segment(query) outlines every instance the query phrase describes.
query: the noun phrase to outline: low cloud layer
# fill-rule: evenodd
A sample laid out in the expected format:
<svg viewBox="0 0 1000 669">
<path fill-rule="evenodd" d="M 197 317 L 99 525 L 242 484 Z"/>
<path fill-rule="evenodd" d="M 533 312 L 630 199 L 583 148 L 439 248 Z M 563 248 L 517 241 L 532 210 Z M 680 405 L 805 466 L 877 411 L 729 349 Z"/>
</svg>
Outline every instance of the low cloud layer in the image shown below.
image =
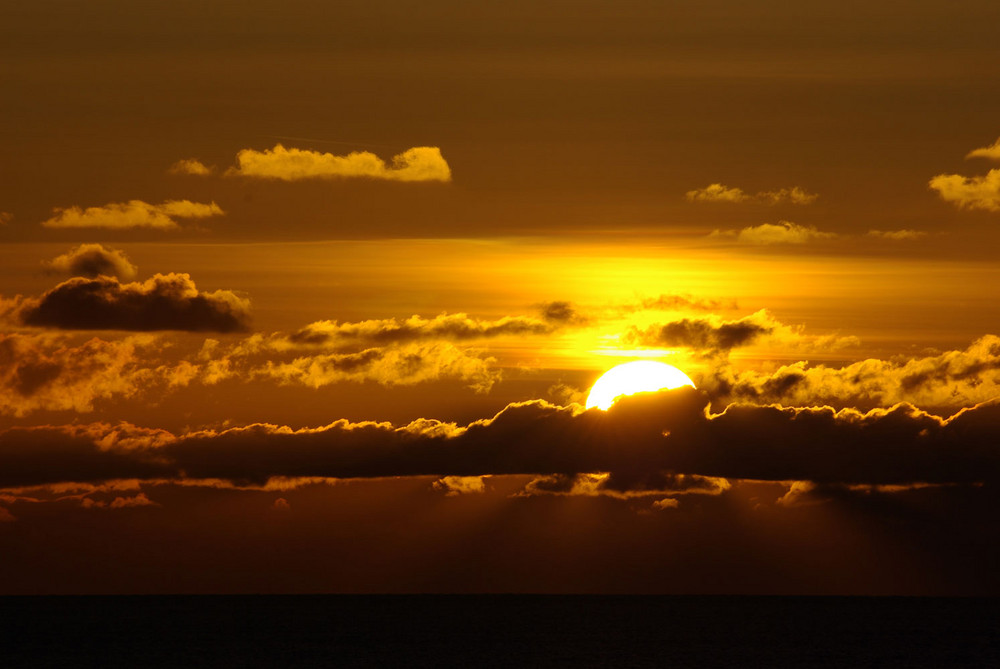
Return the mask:
<svg viewBox="0 0 1000 669">
<path fill-rule="evenodd" d="M 53 271 L 74 276 L 93 278 L 102 275 L 125 280 L 133 279 L 136 275 L 137 269 L 122 251 L 106 248 L 99 244 L 82 244 L 77 247 L 45 264 Z"/>
<path fill-rule="evenodd" d="M 753 203 L 769 205 L 775 205 L 787 203 L 799 205 L 811 204 L 818 198 L 817 194 L 810 193 L 799 187 L 783 188 L 773 191 L 765 191 L 750 195 L 739 188 L 731 188 L 718 183 L 714 183 L 704 188 L 688 191 L 685 196 L 688 201 L 703 203 Z"/>
<path fill-rule="evenodd" d="M 832 239 L 838 236 L 834 233 L 818 231 L 814 226 L 803 226 L 789 221 L 779 221 L 778 225 L 767 223 L 756 226 L 747 227 L 740 230 L 715 230 L 708 236 L 713 237 L 733 237 L 737 243 L 752 245 L 763 245 L 804 244 L 815 241 Z"/>
<path fill-rule="evenodd" d="M 131 200 L 123 203 L 111 203 L 103 206 L 83 208 L 76 206 L 65 208 L 54 208 L 54 216 L 42 222 L 43 226 L 51 228 L 105 228 L 116 229 L 147 228 L 165 230 L 179 229 L 178 219 L 198 219 L 223 215 L 223 210 L 214 202 L 207 204 L 194 202 L 187 200 L 171 200 L 155 205 L 139 200 Z"/>
<path fill-rule="evenodd" d="M 413 147 L 393 157 L 388 163 L 373 153 L 365 151 L 355 152 L 340 156 L 329 153 L 285 147 L 278 143 L 274 148 L 261 151 L 250 149 L 241 150 L 236 156 L 237 166 L 227 170 L 226 175 L 289 181 L 308 179 L 361 178 L 409 182 L 430 181 L 446 182 L 451 181 L 451 170 L 438 147 Z"/>
<path fill-rule="evenodd" d="M 718 415 L 707 413 L 707 396 L 691 388 L 671 391 L 625 398 L 606 412 L 553 405 L 540 401 L 512 404 L 492 418 L 461 427 L 424 418 L 400 428 L 384 423 L 338 421 L 322 428 L 296 430 L 264 424 L 178 435 L 124 425 L 15 428 L 0 434 L 0 487 L 14 487 L 70 481 L 90 482 L 126 478 L 216 479 L 262 484 L 274 477 L 370 478 L 400 476 L 472 476 L 511 474 L 566 475 L 612 472 L 604 486 L 619 491 L 677 487 L 677 475 L 769 481 L 810 481 L 822 484 L 994 483 L 1000 475 L 1000 404 L 985 403 L 944 419 L 904 404 L 868 412 L 824 407 L 788 408 L 734 404 Z M 667 472 L 662 481 L 651 486 L 649 472 Z"/>
<path fill-rule="evenodd" d="M 21 298 L 17 306 L 12 308 L 16 318 L 24 325 L 74 330 L 111 330 L 144 331 L 168 330 L 230 332 L 246 330 L 249 322 L 249 300 L 240 297 L 231 291 L 219 290 L 211 292 L 199 291 L 189 274 L 157 274 L 144 282 L 122 283 L 115 277 L 74 278 L 61 283 L 37 298 Z"/>
</svg>

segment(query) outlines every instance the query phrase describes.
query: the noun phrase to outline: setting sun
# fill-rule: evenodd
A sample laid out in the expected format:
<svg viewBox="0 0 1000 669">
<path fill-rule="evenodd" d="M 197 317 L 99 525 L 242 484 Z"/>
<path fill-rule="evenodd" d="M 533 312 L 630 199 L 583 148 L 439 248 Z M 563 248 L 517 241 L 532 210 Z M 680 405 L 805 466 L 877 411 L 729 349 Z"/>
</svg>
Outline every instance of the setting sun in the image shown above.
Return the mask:
<svg viewBox="0 0 1000 669">
<path fill-rule="evenodd" d="M 592 388 L 586 402 L 587 410 L 595 407 L 605 410 L 609 409 L 619 397 L 643 392 L 650 392 L 687 386 L 696 387 L 690 378 L 680 370 L 670 365 L 655 361 L 641 360 L 618 365 L 601 376 Z"/>
</svg>

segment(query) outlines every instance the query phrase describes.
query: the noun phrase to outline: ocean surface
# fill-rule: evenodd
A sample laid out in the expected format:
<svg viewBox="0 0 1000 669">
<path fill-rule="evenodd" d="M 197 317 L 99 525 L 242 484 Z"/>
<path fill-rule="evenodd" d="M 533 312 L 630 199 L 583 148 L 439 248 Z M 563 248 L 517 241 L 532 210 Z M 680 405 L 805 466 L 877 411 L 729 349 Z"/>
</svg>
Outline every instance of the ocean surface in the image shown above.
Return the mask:
<svg viewBox="0 0 1000 669">
<path fill-rule="evenodd" d="M 528 667 L 1000 667 L 1000 599 L 958 598 L 907 598 L 485 595 L 246 596 L 120 596 L 0 597 L 0 667 Z"/>
</svg>

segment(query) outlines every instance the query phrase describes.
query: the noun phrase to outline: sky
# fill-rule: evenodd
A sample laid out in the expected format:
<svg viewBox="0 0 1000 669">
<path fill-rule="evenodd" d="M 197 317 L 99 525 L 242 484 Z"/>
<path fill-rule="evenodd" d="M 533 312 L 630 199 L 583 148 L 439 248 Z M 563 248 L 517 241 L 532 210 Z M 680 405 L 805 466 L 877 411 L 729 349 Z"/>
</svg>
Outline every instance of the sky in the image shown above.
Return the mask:
<svg viewBox="0 0 1000 669">
<path fill-rule="evenodd" d="M 1000 114 L 1000 6 L 987 0 L 891 2 L 520 2 L 268 0 L 150 3 L 43 0 L 0 9 L 0 554 L 0 593 L 536 592 L 718 594 L 998 595 L 1000 551 L 1000 327 Z M 614 365 L 645 358 L 683 369 L 696 386 L 624 397 L 608 410 L 584 409 L 590 386 Z"/>
</svg>

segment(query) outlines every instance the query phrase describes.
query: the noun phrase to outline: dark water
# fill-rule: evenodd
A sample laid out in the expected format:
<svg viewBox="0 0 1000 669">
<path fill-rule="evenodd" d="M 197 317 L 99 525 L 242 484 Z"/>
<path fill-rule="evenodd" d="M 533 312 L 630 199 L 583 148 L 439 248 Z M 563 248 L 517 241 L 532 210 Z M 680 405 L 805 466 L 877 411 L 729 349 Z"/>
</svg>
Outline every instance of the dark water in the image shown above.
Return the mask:
<svg viewBox="0 0 1000 669">
<path fill-rule="evenodd" d="M 121 597 L 0 597 L 0 667 L 431 667 L 722 667 L 1000 667 L 1000 599 L 573 596 L 333 596 L 149 596 Z"/>
</svg>

